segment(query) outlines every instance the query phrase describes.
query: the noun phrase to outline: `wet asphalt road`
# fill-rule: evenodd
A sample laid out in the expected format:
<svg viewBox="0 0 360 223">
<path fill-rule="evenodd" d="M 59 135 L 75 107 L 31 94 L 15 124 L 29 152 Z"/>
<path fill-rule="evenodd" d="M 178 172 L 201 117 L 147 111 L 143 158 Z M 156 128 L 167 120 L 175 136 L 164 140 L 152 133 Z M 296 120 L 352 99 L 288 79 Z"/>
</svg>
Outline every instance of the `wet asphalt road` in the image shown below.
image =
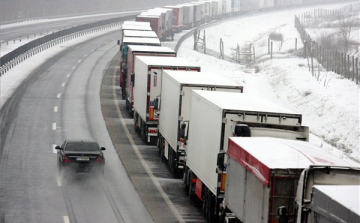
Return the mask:
<svg viewBox="0 0 360 223">
<path fill-rule="evenodd" d="M 0 164 L 0 222 L 68 222 L 132 222 L 178 222 L 183 220 L 187 222 L 205 222 L 199 210 L 185 195 L 181 179 L 172 178 L 167 166 L 160 161 L 156 147 L 143 144 L 133 130 L 132 121 L 124 111 L 125 107 L 124 101 L 118 100 L 120 90 L 112 84 L 117 78 L 119 57 L 116 43 L 119 33 L 115 32 L 85 42 L 67 49 L 41 66 L 21 85 L 16 93 L 0 110 L 1 124 L 1 146 L 2 154 Z M 56 164 L 56 154 L 53 149 L 55 144 L 59 145 L 67 138 L 92 138 L 98 141 L 100 145 L 108 148 L 105 152 L 106 164 L 104 177 L 87 174 L 77 174 L 64 178 L 58 175 Z M 139 160 L 129 141 L 135 141 L 143 160 Z M 125 123 L 130 132 L 126 136 L 121 121 Z M 124 118 L 120 120 L 118 110 Z M 148 168 L 146 173 L 143 162 Z"/>
</svg>

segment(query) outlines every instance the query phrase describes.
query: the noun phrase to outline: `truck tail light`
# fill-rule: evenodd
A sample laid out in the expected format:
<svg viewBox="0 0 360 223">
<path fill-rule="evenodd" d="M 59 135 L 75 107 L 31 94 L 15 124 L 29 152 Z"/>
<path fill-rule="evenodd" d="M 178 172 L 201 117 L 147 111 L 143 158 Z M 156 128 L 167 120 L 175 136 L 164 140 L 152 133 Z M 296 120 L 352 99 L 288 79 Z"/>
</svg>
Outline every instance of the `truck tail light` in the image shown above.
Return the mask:
<svg viewBox="0 0 360 223">
<path fill-rule="evenodd" d="M 222 172 L 224 173 L 221 173 L 221 184 L 220 191 L 223 192 L 225 191 L 226 175 L 227 175 L 226 172 Z"/>
<path fill-rule="evenodd" d="M 157 130 L 155 129 L 148 129 L 148 133 L 157 133 Z"/>
<path fill-rule="evenodd" d="M 150 113 L 149 116 L 150 120 L 154 119 L 154 107 L 150 107 L 149 112 Z"/>
</svg>

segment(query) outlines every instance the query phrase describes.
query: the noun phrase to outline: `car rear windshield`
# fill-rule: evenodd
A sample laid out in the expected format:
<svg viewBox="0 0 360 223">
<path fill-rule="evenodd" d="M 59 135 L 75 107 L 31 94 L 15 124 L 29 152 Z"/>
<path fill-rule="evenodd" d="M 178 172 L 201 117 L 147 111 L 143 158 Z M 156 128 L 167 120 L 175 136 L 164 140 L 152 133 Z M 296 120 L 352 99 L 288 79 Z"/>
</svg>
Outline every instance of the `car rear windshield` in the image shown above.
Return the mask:
<svg viewBox="0 0 360 223">
<path fill-rule="evenodd" d="M 68 142 L 66 146 L 65 150 L 70 151 L 99 151 L 99 147 L 97 143 L 91 142 Z"/>
</svg>

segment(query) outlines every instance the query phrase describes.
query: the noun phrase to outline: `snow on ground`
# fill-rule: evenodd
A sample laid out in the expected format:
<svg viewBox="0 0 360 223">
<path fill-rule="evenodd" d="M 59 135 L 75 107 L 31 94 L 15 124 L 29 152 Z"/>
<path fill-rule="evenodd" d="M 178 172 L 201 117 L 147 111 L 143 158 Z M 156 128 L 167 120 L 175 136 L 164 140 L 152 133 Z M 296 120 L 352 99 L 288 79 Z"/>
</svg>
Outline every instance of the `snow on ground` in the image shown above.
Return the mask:
<svg viewBox="0 0 360 223">
<path fill-rule="evenodd" d="M 360 136 L 359 129 L 359 87 L 355 83 L 330 72 L 320 74 L 319 82 L 308 70 L 306 59 L 289 56 L 278 59 L 268 60 L 257 65 L 257 69 L 249 68 L 245 66 L 219 59 L 210 55 L 206 55 L 192 50 L 193 44 L 193 38 L 189 37 L 183 44 L 178 52 L 178 56 L 200 64 L 203 71 L 215 72 L 244 86 L 244 92 L 255 94 L 274 101 L 290 109 L 300 112 L 304 115 L 303 124 L 310 127 L 311 134 L 310 141 L 331 153 L 354 164 L 354 160 L 360 163 L 359 140 Z M 251 41 L 255 43 L 256 51 L 267 50 L 267 44 L 264 48 L 264 35 L 275 30 L 284 34 L 289 39 L 298 36 L 296 29 L 292 28 L 294 15 L 310 9 L 295 9 L 290 12 L 278 12 L 265 14 L 260 16 L 240 19 L 223 23 L 206 29 L 206 40 L 209 48 L 219 51 L 217 47 L 220 36 L 224 38 L 225 42 L 235 44 L 240 41 Z M 289 46 L 283 45 L 282 51 L 285 52 L 294 47 L 289 40 Z M 330 8 L 342 7 L 346 4 L 341 4 L 334 7 L 333 4 Z M 225 46 L 225 53 L 230 48 Z"/>
<path fill-rule="evenodd" d="M 48 60 L 52 57 L 58 54 L 68 48 L 77 44 L 96 37 L 107 33 L 119 30 L 118 26 L 113 28 L 109 29 L 103 31 L 90 34 L 62 43 L 35 55 L 26 60 L 13 68 L 2 76 L 0 78 L 0 109 L 3 105 L 17 88 L 27 77 L 31 73 Z"/>
<path fill-rule="evenodd" d="M 273 11 L 261 14 L 261 16 L 255 15 L 249 16 L 244 18 L 231 21 L 206 29 L 206 44 L 208 49 L 219 51 L 220 38 L 223 38 L 225 54 L 230 56 L 237 45 L 242 46 L 249 43 L 257 45 L 255 50 L 257 55 L 262 55 L 267 53 L 268 34 L 274 32 L 280 32 L 284 29 L 289 29 L 290 27 L 294 27 L 294 16 L 318 8 L 334 9 L 339 8 L 354 2 L 349 2 L 332 4 L 328 5 L 302 7 L 285 11 Z M 284 35 L 284 40 L 289 40 L 286 42 L 292 43 L 295 47 L 295 42 L 292 32 L 285 32 L 290 34 L 285 36 Z M 226 24 L 227 29 L 222 26 Z M 298 42 L 300 45 L 300 38 Z"/>
</svg>

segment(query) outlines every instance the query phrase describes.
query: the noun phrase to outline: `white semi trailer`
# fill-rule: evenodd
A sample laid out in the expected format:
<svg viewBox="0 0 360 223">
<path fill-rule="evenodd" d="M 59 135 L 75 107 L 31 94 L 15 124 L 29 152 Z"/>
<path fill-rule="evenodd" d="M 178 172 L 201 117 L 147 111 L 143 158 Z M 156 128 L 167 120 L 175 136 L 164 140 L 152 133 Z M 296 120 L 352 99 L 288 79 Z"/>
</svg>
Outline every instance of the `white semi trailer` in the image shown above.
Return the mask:
<svg viewBox="0 0 360 223">
<path fill-rule="evenodd" d="M 158 145 L 160 150 L 161 156 L 165 158 L 169 164 L 170 169 L 173 174 L 182 173 L 185 165 L 185 160 L 184 160 L 186 145 L 187 132 L 189 124 L 189 120 L 191 100 L 191 94 L 192 90 L 217 91 L 222 91 L 242 93 L 243 87 L 233 82 L 214 73 L 204 72 L 167 71 L 164 71 L 162 78 L 162 86 L 160 112 L 159 131 L 159 141 Z"/>
<path fill-rule="evenodd" d="M 145 142 L 154 144 L 157 142 L 158 134 L 159 111 L 158 110 L 158 100 L 161 94 L 162 78 L 164 70 L 200 71 L 200 66 L 194 64 L 182 58 L 170 57 L 137 56 L 135 58 L 135 72 L 131 79 L 133 88 L 134 110 L 134 117 L 135 129 L 139 131 L 142 138 Z"/>
<path fill-rule="evenodd" d="M 221 217 L 222 222 L 263 223 L 273 222 L 278 223 L 287 223 L 294 222 L 303 223 L 357 222 L 359 221 L 348 221 L 357 217 L 346 211 L 348 206 L 339 204 L 349 202 L 329 202 L 333 200 L 346 200 L 351 196 L 359 196 L 359 192 L 354 191 L 360 185 L 360 167 L 355 167 L 341 159 L 308 142 L 264 137 L 245 138 L 241 137 L 230 137 L 227 151 L 226 176 L 225 197 Z M 333 193 L 334 187 L 338 189 L 337 195 Z M 345 194 L 348 198 L 336 199 Z M 338 221 L 325 221 L 332 218 Z M 304 197 L 303 194 L 309 194 L 309 197 Z M 316 221 L 322 218 L 323 221 Z M 360 207 L 356 204 L 355 208 Z"/>
<path fill-rule="evenodd" d="M 307 127 L 301 125 L 302 119 L 302 115 L 285 108 L 265 99 L 249 94 L 243 94 L 227 92 L 217 92 L 193 90 L 192 95 L 189 133 L 186 151 L 186 165 L 184 173 L 184 183 L 189 189 L 189 195 L 193 197 L 197 196 L 210 211 L 211 218 L 219 217 L 213 213 L 219 213 L 219 208 L 224 195 L 224 188 L 220 184 L 223 177 L 223 169 L 218 169 L 217 161 L 218 153 L 227 151 L 228 145 L 228 138 L 233 136 L 244 137 L 271 137 L 307 141 L 309 136 L 309 131 Z"/>
</svg>

